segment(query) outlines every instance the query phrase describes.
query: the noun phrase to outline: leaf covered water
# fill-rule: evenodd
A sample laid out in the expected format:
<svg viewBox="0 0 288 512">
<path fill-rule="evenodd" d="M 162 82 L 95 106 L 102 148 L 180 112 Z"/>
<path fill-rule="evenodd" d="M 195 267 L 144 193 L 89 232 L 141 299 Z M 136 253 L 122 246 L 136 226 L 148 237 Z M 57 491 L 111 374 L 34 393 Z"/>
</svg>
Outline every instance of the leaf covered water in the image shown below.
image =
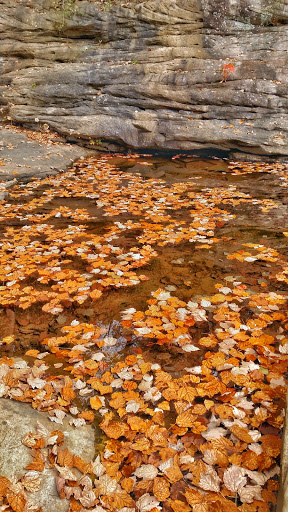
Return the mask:
<svg viewBox="0 0 288 512">
<path fill-rule="evenodd" d="M 193 161 L 181 155 L 176 167 L 186 168 L 182 179 L 177 175 L 159 179 L 128 171 L 139 160 L 146 167 L 158 164 L 134 155 L 126 157 L 112 157 L 91 158 L 58 175 L 13 187 L 8 199 L 0 204 L 1 255 L 0 320 L 4 330 L 1 340 L 0 395 L 32 405 L 36 409 L 47 412 L 52 422 L 51 433 L 39 425 L 37 432 L 27 434 L 22 442 L 31 450 L 31 462 L 19 482 L 0 477 L 0 497 L 3 510 L 33 510 L 33 493 L 41 487 L 41 473 L 48 464 L 57 470 L 57 487 L 60 497 L 68 499 L 71 511 L 169 512 L 232 511 L 252 512 L 273 510 L 277 495 L 288 360 L 287 315 L 287 294 L 288 272 L 285 222 L 286 208 L 287 167 L 281 164 L 220 163 L 216 171 L 193 170 Z M 89 422 L 104 433 L 104 448 L 94 461 L 87 461 L 63 448 L 63 433 L 56 428 L 65 418 L 77 429 Z"/>
</svg>

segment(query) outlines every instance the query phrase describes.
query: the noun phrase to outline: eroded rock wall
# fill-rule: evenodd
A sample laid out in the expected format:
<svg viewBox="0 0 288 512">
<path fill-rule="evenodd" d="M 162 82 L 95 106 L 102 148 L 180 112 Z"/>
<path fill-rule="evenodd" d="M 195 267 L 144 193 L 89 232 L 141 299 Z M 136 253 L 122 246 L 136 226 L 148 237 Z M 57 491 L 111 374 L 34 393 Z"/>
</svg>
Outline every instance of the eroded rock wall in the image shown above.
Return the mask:
<svg viewBox="0 0 288 512">
<path fill-rule="evenodd" d="M 288 1 L 279 0 L 151 0 L 140 4 L 133 1 L 120 5 L 110 5 L 110 0 L 98 2 L 59 0 L 0 0 L 0 62 L 2 101 L 12 119 L 22 123 L 45 123 L 62 133 L 80 137 L 107 140 L 137 148 L 190 149 L 208 147 L 223 149 L 235 148 L 249 152 L 288 155 L 287 65 L 288 61 Z M 222 82 L 222 66 L 230 62 L 236 69 L 228 73 L 227 82 Z"/>
</svg>

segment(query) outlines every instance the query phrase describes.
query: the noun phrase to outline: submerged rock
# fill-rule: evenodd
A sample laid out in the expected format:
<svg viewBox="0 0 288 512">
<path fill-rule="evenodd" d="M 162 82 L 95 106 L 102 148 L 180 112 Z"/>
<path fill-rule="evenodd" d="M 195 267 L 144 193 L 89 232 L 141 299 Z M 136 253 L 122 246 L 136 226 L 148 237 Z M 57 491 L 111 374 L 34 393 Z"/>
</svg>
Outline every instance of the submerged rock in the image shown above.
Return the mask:
<svg viewBox="0 0 288 512">
<path fill-rule="evenodd" d="M 24 468 L 32 461 L 31 450 L 22 444 L 23 437 L 29 432 L 35 432 L 37 428 L 37 420 L 50 431 L 57 430 L 63 431 L 65 438 L 65 445 L 71 452 L 76 454 L 88 462 L 93 459 L 95 452 L 95 436 L 93 428 L 87 425 L 75 430 L 69 425 L 67 420 L 64 420 L 64 425 L 56 424 L 51 422 L 46 414 L 33 409 L 30 405 L 6 399 L 0 398 L 0 475 L 10 479 L 14 476 L 20 478 L 25 472 Z M 55 481 L 56 471 L 52 469 L 46 468 L 43 472 L 38 472 L 42 480 L 40 490 L 34 493 L 29 493 L 29 496 L 36 505 L 43 508 L 43 512 L 66 512 L 69 507 L 69 501 L 60 499 L 56 488 Z"/>
</svg>

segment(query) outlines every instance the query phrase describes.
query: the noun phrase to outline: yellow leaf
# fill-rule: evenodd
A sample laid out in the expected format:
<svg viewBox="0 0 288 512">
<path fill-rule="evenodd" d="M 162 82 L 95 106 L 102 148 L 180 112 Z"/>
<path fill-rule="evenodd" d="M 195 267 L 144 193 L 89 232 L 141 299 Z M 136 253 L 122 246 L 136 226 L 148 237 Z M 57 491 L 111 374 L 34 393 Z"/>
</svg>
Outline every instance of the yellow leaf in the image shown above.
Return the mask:
<svg viewBox="0 0 288 512">
<path fill-rule="evenodd" d="M 1 343 L 4 344 L 2 343 L 6 344 L 10 344 L 14 341 L 15 337 L 14 335 L 9 335 L 11 336 L 7 336 L 3 338 L 2 337 Z"/>
</svg>

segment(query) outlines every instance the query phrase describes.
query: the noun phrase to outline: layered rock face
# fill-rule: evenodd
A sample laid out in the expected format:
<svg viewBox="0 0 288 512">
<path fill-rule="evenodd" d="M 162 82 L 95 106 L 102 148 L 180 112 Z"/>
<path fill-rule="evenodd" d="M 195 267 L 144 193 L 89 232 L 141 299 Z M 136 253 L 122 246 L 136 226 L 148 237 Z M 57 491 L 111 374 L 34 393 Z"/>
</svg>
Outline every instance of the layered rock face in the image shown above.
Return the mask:
<svg viewBox="0 0 288 512">
<path fill-rule="evenodd" d="M 288 101 L 287 97 L 288 29 L 288 1 L 281 0 L 149 0 L 139 4 L 133 0 L 125 4 L 111 5 L 110 0 L 99 2 L 71 0 L 0 0 L 0 63 L 2 99 L 12 120 L 22 123 L 47 124 L 61 133 L 96 141 L 96 145 L 108 141 L 136 148 L 157 148 L 187 150 L 206 147 L 228 150 L 232 148 L 252 153 L 288 155 Z M 227 65 L 227 81 L 223 81 L 223 65 Z"/>
</svg>

